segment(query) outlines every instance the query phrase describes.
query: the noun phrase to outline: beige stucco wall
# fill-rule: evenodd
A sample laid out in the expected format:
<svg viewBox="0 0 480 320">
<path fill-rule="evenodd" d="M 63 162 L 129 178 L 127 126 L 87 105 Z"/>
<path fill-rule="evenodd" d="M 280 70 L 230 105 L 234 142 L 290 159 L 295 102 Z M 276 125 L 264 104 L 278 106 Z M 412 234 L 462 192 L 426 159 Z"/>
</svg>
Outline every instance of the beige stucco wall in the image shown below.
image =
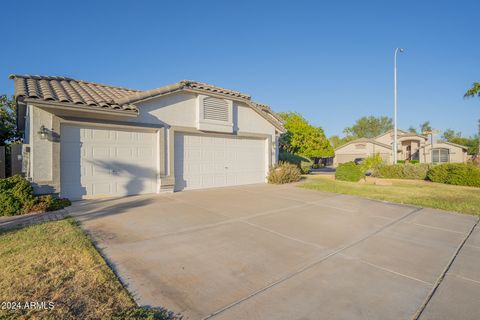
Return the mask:
<svg viewBox="0 0 480 320">
<path fill-rule="evenodd" d="M 28 139 L 30 150 L 29 157 L 29 178 L 34 182 L 33 186 L 36 193 L 54 193 L 59 191 L 59 176 L 58 165 L 54 164 L 59 148 L 59 142 L 55 139 L 57 130 L 58 122 L 54 115 L 42 109 L 29 105 L 29 111 L 28 124 L 29 128 L 28 132 L 29 136 Z M 38 133 L 42 124 L 50 134 L 47 139 L 41 139 Z"/>
<path fill-rule="evenodd" d="M 177 93 L 145 101 L 139 104 L 139 116 L 131 121 L 135 122 L 157 124 L 165 124 L 169 126 L 182 127 L 197 128 L 197 95 L 192 93 Z M 268 121 L 246 104 L 241 102 L 233 101 L 233 125 L 235 134 L 256 134 L 275 135 L 275 127 Z"/>
<path fill-rule="evenodd" d="M 442 148 L 449 149 L 449 159 L 451 163 L 462 163 L 466 162 L 467 158 L 467 151 L 459 147 L 449 144 L 441 142 L 437 142 L 433 144 L 433 148 Z M 432 159 L 432 157 L 431 153 L 432 147 L 431 145 L 427 145 L 425 148 L 425 162 L 430 163 Z"/>
<path fill-rule="evenodd" d="M 148 125 L 154 128 L 158 128 L 159 135 L 160 173 L 166 183 L 174 183 L 170 180 L 174 170 L 173 150 L 174 146 L 174 133 L 180 131 L 197 132 L 197 95 L 190 93 L 177 93 L 146 101 L 139 104 L 139 116 L 134 118 L 124 118 L 117 120 L 125 124 L 125 128 L 131 128 L 135 126 Z M 60 192 L 60 143 L 51 139 L 41 140 L 38 132 L 42 124 L 52 132 L 59 135 L 61 123 L 69 123 L 68 112 L 58 116 L 54 115 L 55 109 L 42 109 L 37 106 L 29 105 L 29 119 L 27 124 L 29 135 L 28 140 L 30 144 L 30 172 L 29 177 L 34 183 L 37 193 Z M 273 125 L 244 103 L 238 102 L 233 102 L 233 123 L 234 132 L 229 135 L 249 136 L 266 140 L 267 166 L 276 163 L 278 158 L 278 133 Z M 90 118 L 102 122 L 102 117 L 98 117 L 93 113 L 89 115 L 85 113 L 80 115 L 87 124 Z M 78 117 L 78 113 L 70 116 Z M 108 116 L 110 122 L 112 117 Z"/>
<path fill-rule="evenodd" d="M 389 163 L 391 160 L 390 153 L 391 153 L 389 149 L 375 144 L 370 142 L 359 142 L 357 143 L 351 143 L 339 148 L 335 152 L 334 164 L 335 166 L 341 163 L 352 161 L 356 158 L 363 158 L 379 153 L 385 162 Z M 365 145 L 365 149 L 359 149 L 356 145 Z"/>
<path fill-rule="evenodd" d="M 375 140 L 379 142 L 387 145 L 391 145 L 393 138 L 393 132 L 389 132 L 385 134 L 374 139 Z M 400 134 L 400 132 L 397 133 Z"/>
</svg>

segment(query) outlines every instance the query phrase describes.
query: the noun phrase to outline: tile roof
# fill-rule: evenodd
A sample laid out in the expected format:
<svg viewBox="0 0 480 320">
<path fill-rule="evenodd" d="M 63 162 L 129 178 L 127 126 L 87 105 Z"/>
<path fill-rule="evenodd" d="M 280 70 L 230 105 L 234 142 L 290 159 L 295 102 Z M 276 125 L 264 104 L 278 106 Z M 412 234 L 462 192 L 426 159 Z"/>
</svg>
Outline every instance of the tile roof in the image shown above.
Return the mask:
<svg viewBox="0 0 480 320">
<path fill-rule="evenodd" d="M 382 143 L 370 138 L 360 138 L 350 141 L 347 143 L 336 148 L 335 147 L 335 151 L 336 151 L 348 145 L 356 143 L 370 143 L 374 144 L 387 148 L 392 148 L 392 146 Z"/>
<path fill-rule="evenodd" d="M 107 109 L 139 112 L 135 106 L 128 104 L 119 104 L 115 101 L 124 97 L 139 92 L 135 90 L 117 87 L 63 77 L 42 76 L 20 75 L 10 75 L 9 79 L 14 79 L 15 95 L 16 98 L 20 97 L 42 101 L 48 101 L 103 108 Z"/>
<path fill-rule="evenodd" d="M 138 109 L 135 105 L 137 102 L 177 91 L 185 90 L 222 95 L 246 102 L 250 106 L 279 129 L 284 130 L 282 120 L 266 105 L 254 102 L 249 95 L 236 91 L 223 88 L 200 82 L 189 80 L 183 80 L 171 85 L 144 91 L 118 87 L 106 85 L 63 77 L 22 75 L 10 75 L 10 79 L 14 79 L 15 93 L 16 98 L 22 97 L 31 100 L 49 102 L 55 102 L 63 104 L 69 104 L 121 111 L 132 112 L 138 113 Z"/>
<path fill-rule="evenodd" d="M 448 144 L 450 145 L 459 147 L 465 150 L 468 150 L 468 147 L 467 146 L 454 143 L 444 140 L 437 140 L 436 143 L 441 143 Z"/>
</svg>

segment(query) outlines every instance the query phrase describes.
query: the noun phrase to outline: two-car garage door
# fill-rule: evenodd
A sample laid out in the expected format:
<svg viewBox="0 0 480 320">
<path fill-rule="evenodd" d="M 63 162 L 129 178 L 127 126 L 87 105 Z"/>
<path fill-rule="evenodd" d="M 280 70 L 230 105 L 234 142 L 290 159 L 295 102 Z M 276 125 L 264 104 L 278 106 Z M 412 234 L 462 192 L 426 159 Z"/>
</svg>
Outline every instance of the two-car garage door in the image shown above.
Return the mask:
<svg viewBox="0 0 480 320">
<path fill-rule="evenodd" d="M 266 169 L 266 140 L 240 137 L 208 135 L 201 135 L 181 133 L 176 133 L 175 138 L 175 172 L 176 190 L 206 188 L 258 183 L 265 183 Z"/>
<path fill-rule="evenodd" d="M 157 192 L 159 164 L 158 149 L 159 143 L 156 132 L 70 125 L 63 125 L 61 129 L 61 164 L 60 168 L 61 196 L 74 200 L 85 198 L 112 196 L 119 196 Z M 174 158 L 175 190 L 192 189 L 227 186 L 265 182 L 266 168 L 266 140 L 217 135 L 204 135 L 175 133 Z"/>
</svg>

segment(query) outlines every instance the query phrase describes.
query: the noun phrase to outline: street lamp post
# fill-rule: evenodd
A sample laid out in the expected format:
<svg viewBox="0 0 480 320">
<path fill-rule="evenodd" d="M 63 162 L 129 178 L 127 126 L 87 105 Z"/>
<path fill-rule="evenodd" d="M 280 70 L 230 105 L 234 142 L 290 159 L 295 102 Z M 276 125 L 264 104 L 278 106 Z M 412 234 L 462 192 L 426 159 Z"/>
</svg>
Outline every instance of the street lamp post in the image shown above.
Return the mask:
<svg viewBox="0 0 480 320">
<path fill-rule="evenodd" d="M 400 48 L 396 48 L 394 54 L 394 131 L 393 152 L 393 163 L 396 164 L 397 162 L 397 110 L 397 79 L 396 72 L 397 56 L 398 52 L 403 53 L 404 49 Z"/>
</svg>

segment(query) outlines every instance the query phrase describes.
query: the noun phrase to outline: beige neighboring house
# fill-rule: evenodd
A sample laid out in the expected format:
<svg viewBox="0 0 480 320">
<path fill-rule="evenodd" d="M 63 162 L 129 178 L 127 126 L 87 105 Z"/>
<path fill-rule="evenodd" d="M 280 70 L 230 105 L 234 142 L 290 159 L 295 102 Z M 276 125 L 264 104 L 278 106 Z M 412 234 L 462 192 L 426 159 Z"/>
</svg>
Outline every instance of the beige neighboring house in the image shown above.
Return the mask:
<svg viewBox="0 0 480 320">
<path fill-rule="evenodd" d="M 397 160 L 416 160 L 422 163 L 444 163 L 449 162 L 462 163 L 467 161 L 467 147 L 445 141 L 437 140 L 432 144 L 427 136 L 416 134 L 401 130 L 397 130 L 398 148 Z M 393 159 L 392 150 L 394 131 L 391 130 L 386 133 L 371 139 L 363 138 L 354 140 L 336 149 L 335 152 L 334 165 L 352 161 L 357 158 L 364 158 L 378 153 L 388 163 L 392 163 Z"/>
<path fill-rule="evenodd" d="M 281 121 L 269 107 L 256 102 L 247 94 L 195 81 L 185 80 L 167 86 L 145 91 L 136 90 L 63 77 L 12 75 L 14 81 L 18 126 L 25 131 L 23 149 L 23 170 L 25 177 L 33 183 L 35 192 L 39 194 L 54 193 L 73 200 L 87 198 L 119 196 L 249 184 L 266 182 L 267 169 L 278 161 L 278 138 L 285 130 Z"/>
</svg>

